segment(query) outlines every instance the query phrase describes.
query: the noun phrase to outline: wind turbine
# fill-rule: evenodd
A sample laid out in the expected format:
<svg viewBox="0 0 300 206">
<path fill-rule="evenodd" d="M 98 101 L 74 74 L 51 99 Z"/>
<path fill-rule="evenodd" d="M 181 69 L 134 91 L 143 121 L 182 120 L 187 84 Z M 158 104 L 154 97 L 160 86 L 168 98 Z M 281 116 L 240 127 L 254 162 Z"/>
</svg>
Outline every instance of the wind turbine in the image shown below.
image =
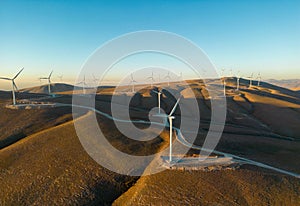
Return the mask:
<svg viewBox="0 0 300 206">
<path fill-rule="evenodd" d="M 162 92 L 158 90 L 158 91 L 153 90 L 153 92 L 157 94 L 158 96 L 158 105 L 159 111 L 158 109 L 158 114 L 160 114 L 161 104 L 161 96 Z"/>
<path fill-rule="evenodd" d="M 136 92 L 135 91 L 135 83 L 136 83 L 138 82 L 134 80 L 133 75 L 132 73 L 131 75 L 131 79 L 130 83 L 132 86 L 132 93 Z"/>
<path fill-rule="evenodd" d="M 63 76 L 64 75 L 60 75 L 56 76 L 60 79 L 60 82 L 62 82 Z"/>
<path fill-rule="evenodd" d="M 225 69 L 223 69 L 225 68 L 221 69 L 221 77 L 226 77 L 224 75 Z"/>
<path fill-rule="evenodd" d="M 12 82 L 12 91 L 13 101 L 13 105 L 16 105 L 16 101 L 15 92 L 19 90 L 18 89 L 15 83 L 15 80 L 24 69 L 23 67 L 13 78 L 0 77 L 0 79 L 7 80 Z"/>
<path fill-rule="evenodd" d="M 240 83 L 240 74 L 239 76 L 240 71 L 238 71 L 236 75 L 237 81 L 237 85 L 236 90 L 239 91 Z"/>
<path fill-rule="evenodd" d="M 170 85 L 170 81 L 171 77 L 170 78 L 170 73 L 169 71 L 165 77 L 165 79 L 168 79 L 168 87 Z"/>
<path fill-rule="evenodd" d="M 147 78 L 147 80 L 150 79 L 151 81 L 151 89 L 153 86 L 154 79 L 153 75 L 153 71 L 151 76 Z"/>
<path fill-rule="evenodd" d="M 172 161 L 172 144 L 173 128 L 173 121 L 175 118 L 173 115 L 178 105 L 181 98 L 181 96 L 180 96 L 173 107 L 170 113 L 168 114 L 170 115 L 164 114 L 160 114 L 154 115 L 152 116 L 156 116 L 163 117 L 163 119 L 164 117 L 166 124 L 168 119 L 169 121 L 169 137 L 170 141 L 169 154 L 169 160 L 170 164 Z"/>
<path fill-rule="evenodd" d="M 261 81 L 261 73 L 259 73 L 257 77 L 258 81 L 257 87 L 258 86 L 259 88 Z"/>
<path fill-rule="evenodd" d="M 93 75 L 92 73 L 93 81 L 96 83 L 98 83 L 100 79 L 95 77 L 94 73 Z"/>
<path fill-rule="evenodd" d="M 82 89 L 84 95 L 86 92 L 85 86 L 87 86 L 85 78 L 85 74 L 83 77 L 83 80 L 80 82 L 76 84 L 78 85 L 82 85 Z"/>
<path fill-rule="evenodd" d="M 53 72 L 52 70 L 48 77 L 41 77 L 40 80 L 44 80 L 42 79 L 47 80 L 48 80 L 48 91 L 50 95 L 51 93 L 51 77 Z"/>
<path fill-rule="evenodd" d="M 249 88 L 253 87 L 252 86 L 253 76 L 255 74 L 252 73 L 250 77 L 248 77 L 250 80 Z"/>
<path fill-rule="evenodd" d="M 230 69 L 230 77 L 233 77 L 233 69 Z"/>
<path fill-rule="evenodd" d="M 181 71 L 179 74 L 179 80 L 183 80 L 183 76 Z"/>
</svg>

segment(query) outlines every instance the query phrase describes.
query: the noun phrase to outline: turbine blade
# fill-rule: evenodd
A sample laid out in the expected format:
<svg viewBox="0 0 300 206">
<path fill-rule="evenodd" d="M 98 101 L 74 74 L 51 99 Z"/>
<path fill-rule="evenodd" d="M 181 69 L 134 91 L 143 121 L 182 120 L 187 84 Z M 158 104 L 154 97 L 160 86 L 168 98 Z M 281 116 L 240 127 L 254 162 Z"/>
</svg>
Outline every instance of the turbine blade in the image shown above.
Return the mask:
<svg viewBox="0 0 300 206">
<path fill-rule="evenodd" d="M 18 91 L 19 91 L 18 87 L 17 86 L 13 80 L 13 85 L 17 92 Z"/>
<path fill-rule="evenodd" d="M 50 79 L 52 75 L 53 71 L 54 70 L 52 70 L 48 78 Z"/>
<path fill-rule="evenodd" d="M 168 116 L 172 116 L 176 109 L 178 105 L 181 98 L 181 96 L 180 96 L 175 104 L 173 108 Z"/>
<path fill-rule="evenodd" d="M 18 75 L 14 75 L 16 76 L 12 79 L 16 79 L 19 75 L 24 69 L 23 67 L 17 74 Z"/>
<path fill-rule="evenodd" d="M 7 80 L 12 80 L 12 79 L 4 77 L 0 77 L 0 79 Z"/>
<path fill-rule="evenodd" d="M 169 116 L 165 114 L 154 114 L 151 116 L 156 117 L 162 117 L 167 118 Z"/>
</svg>

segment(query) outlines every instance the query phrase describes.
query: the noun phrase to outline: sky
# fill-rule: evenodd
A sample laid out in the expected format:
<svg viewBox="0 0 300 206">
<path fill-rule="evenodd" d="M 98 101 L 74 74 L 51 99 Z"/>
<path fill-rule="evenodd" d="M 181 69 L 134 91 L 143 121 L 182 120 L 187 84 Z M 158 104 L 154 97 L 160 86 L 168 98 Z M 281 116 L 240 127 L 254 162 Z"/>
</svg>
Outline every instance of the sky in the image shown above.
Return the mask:
<svg viewBox="0 0 300 206">
<path fill-rule="evenodd" d="M 179 1 L 175 0 L 163 1 L 77 1 L 73 0 L 27 1 L 1 0 L 0 5 L 0 76 L 12 77 L 24 66 L 24 71 L 16 81 L 19 87 L 39 85 L 38 77 L 46 76 L 54 69 L 53 81 L 58 81 L 58 75 L 63 75 L 64 81 L 72 83 L 76 78 L 85 62 L 94 51 L 106 42 L 123 34 L 143 30 L 159 30 L 175 33 L 189 39 L 202 49 L 216 66 L 218 70 L 225 68 L 228 74 L 231 68 L 235 72 L 239 71 L 242 76 L 249 76 L 253 71 L 256 75 L 259 71 L 264 79 L 274 78 L 279 79 L 300 78 L 300 1 L 259 1 L 253 0 L 233 1 L 193 0 Z M 8 82 L 0 81 L 0 89 L 10 87 Z M 131 71 L 127 64 L 126 70 Z M 158 61 L 164 58 L 157 58 Z"/>
</svg>

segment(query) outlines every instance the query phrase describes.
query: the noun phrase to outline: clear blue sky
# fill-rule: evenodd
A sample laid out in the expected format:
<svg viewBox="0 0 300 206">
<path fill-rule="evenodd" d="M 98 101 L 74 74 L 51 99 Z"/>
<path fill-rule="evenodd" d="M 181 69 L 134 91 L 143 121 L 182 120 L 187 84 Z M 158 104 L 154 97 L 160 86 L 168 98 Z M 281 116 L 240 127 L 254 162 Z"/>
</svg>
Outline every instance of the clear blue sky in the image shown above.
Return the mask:
<svg viewBox="0 0 300 206">
<path fill-rule="evenodd" d="M 264 78 L 300 78 L 300 1 L 211 1 L 207 0 L 203 1 L 118 1 L 60 1 L 56 0 L 48 1 L 21 1 L 1 0 L 0 5 L 0 76 L 13 76 L 21 66 L 26 68 L 21 81 L 34 81 L 42 75 L 46 75 L 53 68 L 57 75 L 64 74 L 65 78 L 74 78 L 84 62 L 91 53 L 105 42 L 122 34 L 139 30 L 162 30 L 176 33 L 190 39 L 205 51 L 218 68 L 232 68 L 236 70 L 240 70 L 243 75 L 249 75 L 253 72 L 261 72 Z M 0 88 L 4 83 L 0 82 Z"/>
</svg>

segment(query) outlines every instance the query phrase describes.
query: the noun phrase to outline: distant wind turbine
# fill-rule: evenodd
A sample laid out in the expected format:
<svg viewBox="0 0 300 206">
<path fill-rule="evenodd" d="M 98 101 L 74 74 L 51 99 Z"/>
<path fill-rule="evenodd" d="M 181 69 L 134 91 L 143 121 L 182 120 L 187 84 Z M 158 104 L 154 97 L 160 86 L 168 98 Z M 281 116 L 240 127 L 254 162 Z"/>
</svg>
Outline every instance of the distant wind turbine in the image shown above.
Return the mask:
<svg viewBox="0 0 300 206">
<path fill-rule="evenodd" d="M 252 85 L 253 77 L 254 73 L 252 73 L 251 76 L 247 77 L 250 79 L 249 88 L 253 86 Z"/>
<path fill-rule="evenodd" d="M 82 85 L 82 91 L 84 95 L 86 93 L 86 89 L 85 89 L 87 85 L 86 83 L 86 79 L 84 74 L 83 79 L 81 82 L 77 83 L 77 85 Z"/>
<path fill-rule="evenodd" d="M 233 77 L 233 69 L 230 69 L 230 77 Z"/>
<path fill-rule="evenodd" d="M 147 78 L 147 80 L 150 79 L 151 81 L 151 89 L 153 86 L 154 79 L 153 75 L 153 71 L 151 75 L 151 76 Z"/>
<path fill-rule="evenodd" d="M 24 69 L 23 67 L 13 78 L 0 77 L 0 79 L 7 80 L 12 82 L 12 91 L 13 101 L 13 105 L 16 105 L 16 101 L 15 92 L 19 91 L 18 90 L 17 86 L 16 85 L 15 80 Z"/>
<path fill-rule="evenodd" d="M 257 85 L 259 88 L 261 81 L 261 73 L 259 73 L 257 77 L 258 81 Z"/>
<path fill-rule="evenodd" d="M 60 79 L 60 82 L 62 82 L 63 76 L 64 75 L 60 75 L 56 76 Z"/>
<path fill-rule="evenodd" d="M 183 76 L 181 71 L 179 74 L 179 80 L 183 80 Z"/>
<path fill-rule="evenodd" d="M 181 96 L 180 96 L 173 107 L 170 113 L 168 114 L 170 115 L 165 114 L 161 114 L 153 115 L 154 116 L 163 117 L 163 119 L 164 117 L 166 124 L 168 119 L 169 123 L 169 137 L 170 141 L 169 154 L 169 161 L 171 164 L 172 160 L 172 144 L 173 128 L 173 121 L 175 118 L 173 115 L 176 110 L 177 107 L 181 98 Z"/>
<path fill-rule="evenodd" d="M 170 85 L 170 81 L 171 77 L 170 78 L 170 73 L 169 71 L 165 77 L 165 79 L 168 79 L 168 87 Z"/>
<path fill-rule="evenodd" d="M 239 76 L 240 71 L 238 71 L 236 75 L 237 83 L 236 90 L 239 91 L 240 83 L 240 74 Z"/>
<path fill-rule="evenodd" d="M 53 72 L 52 70 L 48 77 L 41 77 L 40 80 L 48 80 L 48 91 L 50 95 L 51 93 L 51 77 Z"/>
<path fill-rule="evenodd" d="M 225 71 L 225 68 L 224 68 L 222 69 L 221 70 L 221 77 L 225 77 L 224 75 Z"/>
<path fill-rule="evenodd" d="M 98 83 L 100 79 L 95 77 L 94 73 L 93 75 L 92 73 L 93 81 L 96 83 Z"/>
<path fill-rule="evenodd" d="M 136 83 L 138 82 L 134 80 L 133 74 L 131 74 L 131 79 L 130 83 L 132 86 L 132 93 L 135 93 L 135 83 Z"/>
<path fill-rule="evenodd" d="M 225 97 L 226 95 L 226 83 L 227 85 L 226 81 L 226 77 L 223 77 L 223 92 Z"/>
</svg>

